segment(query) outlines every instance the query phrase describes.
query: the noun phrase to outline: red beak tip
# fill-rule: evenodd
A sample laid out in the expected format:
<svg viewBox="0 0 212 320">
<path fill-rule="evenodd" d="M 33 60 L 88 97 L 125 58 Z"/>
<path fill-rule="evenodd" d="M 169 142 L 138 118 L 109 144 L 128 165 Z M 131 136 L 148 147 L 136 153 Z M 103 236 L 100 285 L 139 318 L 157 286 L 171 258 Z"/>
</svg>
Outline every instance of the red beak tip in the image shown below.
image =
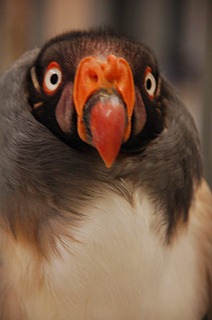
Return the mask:
<svg viewBox="0 0 212 320">
<path fill-rule="evenodd" d="M 113 164 L 118 155 L 124 138 L 124 134 L 126 129 L 126 112 L 123 104 L 118 100 L 112 96 L 112 97 L 98 101 L 93 107 L 91 111 L 90 124 L 90 130 L 91 128 L 93 146 L 97 149 L 107 168 L 110 168 Z"/>
<path fill-rule="evenodd" d="M 116 154 L 112 155 L 110 151 L 107 153 L 104 154 L 104 156 L 98 148 L 96 148 L 102 159 L 105 165 L 108 169 L 112 167 L 117 157 L 118 153 L 118 151 Z"/>
</svg>

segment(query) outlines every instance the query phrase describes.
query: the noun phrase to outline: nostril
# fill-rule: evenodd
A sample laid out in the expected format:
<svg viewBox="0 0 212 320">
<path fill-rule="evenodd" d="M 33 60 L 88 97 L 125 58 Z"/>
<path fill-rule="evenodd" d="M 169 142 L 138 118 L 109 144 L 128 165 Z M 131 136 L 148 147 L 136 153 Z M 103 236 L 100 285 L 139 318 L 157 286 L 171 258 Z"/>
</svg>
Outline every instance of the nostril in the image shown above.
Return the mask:
<svg viewBox="0 0 212 320">
<path fill-rule="evenodd" d="M 91 69 L 89 69 L 88 72 L 89 77 L 92 82 L 97 83 L 99 79 L 99 77 L 96 71 L 97 70 Z"/>
<path fill-rule="evenodd" d="M 98 76 L 97 75 L 94 75 L 90 78 L 94 81 L 92 82 L 98 82 Z"/>
</svg>

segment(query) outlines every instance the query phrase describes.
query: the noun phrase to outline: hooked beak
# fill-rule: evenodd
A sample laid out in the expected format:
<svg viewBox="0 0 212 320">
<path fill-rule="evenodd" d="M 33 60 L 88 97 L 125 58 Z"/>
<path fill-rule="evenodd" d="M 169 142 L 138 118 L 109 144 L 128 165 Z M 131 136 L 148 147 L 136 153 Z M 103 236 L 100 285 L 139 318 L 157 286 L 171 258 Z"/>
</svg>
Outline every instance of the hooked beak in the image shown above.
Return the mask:
<svg viewBox="0 0 212 320">
<path fill-rule="evenodd" d="M 77 69 L 74 83 L 73 98 L 78 120 L 77 125 L 78 134 L 83 141 L 92 145 L 96 148 L 107 167 L 111 167 L 115 160 L 120 150 L 122 144 L 128 140 L 131 132 L 131 121 L 135 100 L 135 94 L 134 83 L 131 69 L 128 63 L 125 59 L 117 57 L 113 55 L 109 55 L 106 61 L 102 61 L 92 55 L 82 59 Z"/>
</svg>

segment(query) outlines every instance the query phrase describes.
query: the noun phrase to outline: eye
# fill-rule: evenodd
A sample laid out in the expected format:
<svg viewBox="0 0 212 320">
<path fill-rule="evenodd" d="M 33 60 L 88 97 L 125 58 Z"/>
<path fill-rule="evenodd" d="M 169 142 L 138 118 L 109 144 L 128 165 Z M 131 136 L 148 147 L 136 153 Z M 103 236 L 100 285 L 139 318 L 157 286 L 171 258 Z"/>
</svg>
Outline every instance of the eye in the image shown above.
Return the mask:
<svg viewBox="0 0 212 320">
<path fill-rule="evenodd" d="M 62 79 L 62 74 L 61 69 L 58 63 L 55 62 L 51 62 L 48 66 L 45 73 L 43 83 L 43 88 L 46 94 L 51 94 L 55 93 L 61 83 Z"/>
<path fill-rule="evenodd" d="M 155 94 L 156 88 L 156 80 L 152 73 L 152 72 L 150 67 L 147 67 L 145 76 L 145 80 L 144 82 L 145 88 L 150 98 L 153 99 Z"/>
</svg>

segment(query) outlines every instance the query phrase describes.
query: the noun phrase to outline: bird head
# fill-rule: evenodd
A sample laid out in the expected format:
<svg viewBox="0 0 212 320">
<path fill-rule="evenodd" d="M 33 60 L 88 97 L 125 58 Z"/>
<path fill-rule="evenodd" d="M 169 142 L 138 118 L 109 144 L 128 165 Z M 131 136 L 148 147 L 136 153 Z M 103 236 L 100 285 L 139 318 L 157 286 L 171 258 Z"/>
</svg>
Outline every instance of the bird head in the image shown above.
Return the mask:
<svg viewBox="0 0 212 320">
<path fill-rule="evenodd" d="M 28 99 L 31 106 L 34 117 L 49 129 L 61 140 L 72 147 L 87 146 L 91 148 L 95 148 L 107 167 L 111 167 L 120 154 L 134 152 L 156 137 L 164 129 L 164 110 L 160 101 L 160 77 L 156 61 L 150 50 L 143 45 L 124 37 L 101 31 L 93 31 L 91 32 L 73 32 L 59 36 L 51 40 L 43 47 L 34 63 L 30 68 L 27 78 Z"/>
</svg>

